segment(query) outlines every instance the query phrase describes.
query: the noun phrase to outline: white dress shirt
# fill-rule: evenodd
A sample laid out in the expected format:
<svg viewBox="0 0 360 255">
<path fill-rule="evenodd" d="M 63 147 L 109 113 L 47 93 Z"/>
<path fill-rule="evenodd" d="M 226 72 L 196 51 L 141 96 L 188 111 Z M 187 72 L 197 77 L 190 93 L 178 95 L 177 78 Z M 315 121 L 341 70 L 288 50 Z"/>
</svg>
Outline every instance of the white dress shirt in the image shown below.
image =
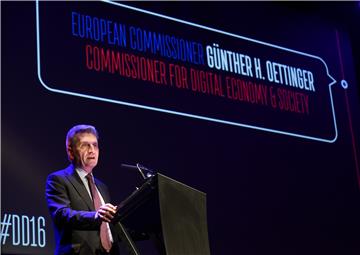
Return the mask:
<svg viewBox="0 0 360 255">
<path fill-rule="evenodd" d="M 82 169 L 77 167 L 76 170 L 76 171 L 80 177 L 80 178 L 84 184 L 89 195 L 92 201 L 92 197 L 88 181 L 86 177 L 89 174 L 84 170 Z M 110 229 L 109 225 L 106 221 L 106 225 L 107 227 L 108 233 L 110 237 L 111 242 L 113 242 L 113 238 Z M 102 205 L 105 204 L 104 200 L 101 194 L 96 186 L 95 184 L 95 186 L 97 191 L 99 195 L 101 202 Z M 93 174 L 92 177 L 94 178 Z"/>
</svg>

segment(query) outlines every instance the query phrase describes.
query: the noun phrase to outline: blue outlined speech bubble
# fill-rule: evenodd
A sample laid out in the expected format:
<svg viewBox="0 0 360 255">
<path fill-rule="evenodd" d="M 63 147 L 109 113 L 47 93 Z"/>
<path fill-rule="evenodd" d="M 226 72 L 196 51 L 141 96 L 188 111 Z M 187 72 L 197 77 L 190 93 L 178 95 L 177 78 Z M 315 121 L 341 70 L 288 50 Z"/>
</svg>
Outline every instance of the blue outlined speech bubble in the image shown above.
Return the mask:
<svg viewBox="0 0 360 255">
<path fill-rule="evenodd" d="M 327 63 L 318 56 L 193 23 L 126 5 L 109 1 L 86 3 L 77 2 L 55 3 L 36 1 L 38 78 L 43 86 L 50 91 L 75 96 L 209 121 L 324 142 L 333 143 L 337 138 L 337 130 L 332 93 L 332 87 L 336 82 L 329 73 Z"/>
</svg>

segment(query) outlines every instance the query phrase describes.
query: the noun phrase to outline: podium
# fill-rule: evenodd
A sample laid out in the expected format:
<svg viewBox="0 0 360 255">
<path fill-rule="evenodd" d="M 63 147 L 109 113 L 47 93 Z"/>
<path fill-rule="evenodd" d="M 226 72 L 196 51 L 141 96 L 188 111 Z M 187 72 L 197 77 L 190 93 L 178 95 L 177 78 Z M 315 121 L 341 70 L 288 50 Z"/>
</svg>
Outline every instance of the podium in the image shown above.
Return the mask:
<svg viewBox="0 0 360 255">
<path fill-rule="evenodd" d="M 127 247 L 130 254 L 136 255 L 140 253 L 137 247 L 136 241 L 147 239 L 151 240 L 157 249 L 158 254 L 165 255 L 182 255 L 187 254 L 198 255 L 205 255 L 210 254 L 208 236 L 206 206 L 206 194 L 186 185 L 159 173 L 146 180 L 141 187 L 118 205 L 118 209 L 112 223 L 119 226 L 120 237 Z"/>
</svg>

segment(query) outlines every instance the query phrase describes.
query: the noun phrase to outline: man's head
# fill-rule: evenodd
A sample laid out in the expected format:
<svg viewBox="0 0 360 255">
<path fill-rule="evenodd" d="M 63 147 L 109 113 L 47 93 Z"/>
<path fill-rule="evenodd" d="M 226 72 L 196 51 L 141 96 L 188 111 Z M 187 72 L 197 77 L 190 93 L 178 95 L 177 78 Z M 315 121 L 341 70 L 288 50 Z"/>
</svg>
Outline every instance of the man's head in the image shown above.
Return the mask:
<svg viewBox="0 0 360 255">
<path fill-rule="evenodd" d="M 69 130 L 66 137 L 66 148 L 69 161 L 75 165 L 75 166 L 80 167 L 87 172 L 91 172 L 93 168 L 97 165 L 99 153 L 98 140 L 98 133 L 94 127 L 90 125 L 76 125 Z"/>
</svg>

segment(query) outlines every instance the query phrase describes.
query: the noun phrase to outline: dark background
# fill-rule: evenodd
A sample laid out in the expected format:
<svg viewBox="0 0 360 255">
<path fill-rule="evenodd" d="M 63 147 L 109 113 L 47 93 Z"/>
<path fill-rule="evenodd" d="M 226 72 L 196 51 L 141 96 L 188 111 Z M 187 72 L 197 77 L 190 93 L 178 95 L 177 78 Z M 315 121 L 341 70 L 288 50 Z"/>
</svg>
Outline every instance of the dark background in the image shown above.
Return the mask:
<svg viewBox="0 0 360 255">
<path fill-rule="evenodd" d="M 42 216 L 46 217 L 47 245 L 43 249 L 10 245 L 10 238 L 2 248 L 2 253 L 21 254 L 51 254 L 54 246 L 53 234 L 44 196 L 45 177 L 51 172 L 63 168 L 68 164 L 65 149 L 65 136 L 68 129 L 77 123 L 88 123 L 96 126 L 100 134 L 100 160 L 95 175 L 107 183 L 112 193 L 113 203 L 119 203 L 133 191 L 140 178 L 138 173 L 119 168 L 121 163 L 141 163 L 181 182 L 207 193 L 209 240 L 212 254 L 359 254 L 360 207 L 358 178 L 359 168 L 354 157 L 359 161 L 359 90 L 356 82 L 359 78 L 359 38 L 357 33 L 359 22 L 359 2 L 301 2 L 295 3 L 233 2 L 127 3 L 182 19 L 321 56 L 328 62 L 330 72 L 338 82 L 332 88 L 339 136 L 335 143 L 330 144 L 182 117 L 49 92 L 42 87 L 37 78 L 35 27 L 35 4 L 31 2 L 1 2 L 2 108 L 1 144 L 2 148 L 1 213 Z M 340 34 L 341 48 L 345 69 L 342 77 L 335 37 L 335 30 Z M 349 87 L 346 91 L 338 84 L 343 79 L 348 81 Z"/>
</svg>

